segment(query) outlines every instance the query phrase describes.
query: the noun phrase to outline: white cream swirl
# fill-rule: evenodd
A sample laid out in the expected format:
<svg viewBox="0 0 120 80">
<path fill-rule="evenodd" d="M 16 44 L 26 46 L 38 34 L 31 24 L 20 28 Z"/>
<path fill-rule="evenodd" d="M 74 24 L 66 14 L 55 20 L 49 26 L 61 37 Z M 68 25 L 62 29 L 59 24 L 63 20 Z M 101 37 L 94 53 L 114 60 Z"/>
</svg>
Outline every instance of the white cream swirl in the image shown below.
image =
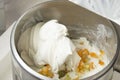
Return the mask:
<svg viewBox="0 0 120 80">
<path fill-rule="evenodd" d="M 69 63 L 70 66 L 71 64 L 71 68 L 77 65 L 80 59 L 80 58 L 76 52 L 75 51 L 75 47 L 71 40 L 67 37 L 67 33 L 68 34 L 66 26 L 62 24 L 58 23 L 58 21 L 56 20 L 51 20 L 45 23 L 41 22 L 36 25 L 37 26 L 32 27 L 32 29 L 28 31 L 25 32 L 27 33 L 23 33 L 23 35 L 21 35 L 18 45 L 19 49 L 22 49 L 22 51 L 26 51 L 26 53 L 28 53 L 30 58 L 35 62 L 35 64 L 39 66 L 40 65 L 48 64 L 52 67 L 52 71 L 55 73 L 57 73 L 61 65 L 62 66 L 68 59 L 71 61 Z M 28 40 L 28 43 L 23 43 L 25 38 Z M 69 57 L 70 59 L 71 57 L 76 60 L 69 59 Z M 31 32 L 30 35 L 28 32 Z M 25 47 L 27 44 L 27 48 Z M 77 59 L 74 58 L 78 57 L 77 58 Z"/>
</svg>

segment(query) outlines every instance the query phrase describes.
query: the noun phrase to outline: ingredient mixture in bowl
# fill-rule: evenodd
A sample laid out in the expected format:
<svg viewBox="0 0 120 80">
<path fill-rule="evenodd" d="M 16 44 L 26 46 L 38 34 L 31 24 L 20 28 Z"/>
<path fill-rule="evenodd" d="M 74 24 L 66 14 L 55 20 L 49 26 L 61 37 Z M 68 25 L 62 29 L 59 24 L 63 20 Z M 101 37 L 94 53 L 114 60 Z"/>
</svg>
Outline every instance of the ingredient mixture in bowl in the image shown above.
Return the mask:
<svg viewBox="0 0 120 80">
<path fill-rule="evenodd" d="M 23 32 L 21 36 L 20 37 L 18 44 L 18 50 L 22 59 L 33 69 L 40 74 L 49 77 L 53 79 L 68 80 L 76 80 L 85 78 L 95 74 L 103 69 L 109 62 L 109 61 L 106 54 L 104 50 L 98 48 L 94 43 L 90 43 L 87 39 L 86 37 L 80 37 L 76 39 L 70 39 L 69 36 L 68 30 L 65 25 L 58 23 L 58 21 L 56 20 L 51 20 L 47 22 L 41 22 L 37 24 L 31 28 L 29 28 Z"/>
</svg>

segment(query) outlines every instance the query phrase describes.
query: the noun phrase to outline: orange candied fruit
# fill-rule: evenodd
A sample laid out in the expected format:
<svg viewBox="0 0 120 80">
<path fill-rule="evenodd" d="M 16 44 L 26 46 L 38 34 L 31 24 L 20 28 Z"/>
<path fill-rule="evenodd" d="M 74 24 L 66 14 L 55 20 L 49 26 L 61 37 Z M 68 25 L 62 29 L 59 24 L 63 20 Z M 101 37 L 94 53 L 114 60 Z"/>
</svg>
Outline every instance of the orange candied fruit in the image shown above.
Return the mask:
<svg viewBox="0 0 120 80">
<path fill-rule="evenodd" d="M 89 51 L 86 49 L 82 49 L 84 50 L 81 49 L 79 50 L 78 51 L 78 55 L 81 57 L 83 57 L 83 55 L 87 55 L 85 56 L 89 55 Z"/>
<path fill-rule="evenodd" d="M 103 50 L 100 50 L 100 55 L 98 55 L 94 52 L 89 52 L 88 49 L 81 49 L 77 51 L 78 55 L 82 58 L 81 59 L 77 67 L 77 71 L 81 73 L 84 73 L 86 71 L 95 69 L 95 63 L 94 62 L 90 62 L 90 58 L 88 57 L 95 58 L 100 61 L 97 62 L 102 66 L 105 64 L 101 59 L 101 56 L 105 54 Z"/>
<path fill-rule="evenodd" d="M 103 66 L 105 63 L 101 60 L 99 60 L 99 64 Z"/>
<path fill-rule="evenodd" d="M 49 66 L 48 64 L 46 65 L 41 69 L 40 69 L 39 73 L 48 77 L 52 77 L 51 78 L 54 76 L 51 70 L 50 64 Z"/>
<path fill-rule="evenodd" d="M 83 68 L 84 70 L 84 63 L 81 59 L 78 66 L 78 72 L 80 72 Z"/>
<path fill-rule="evenodd" d="M 80 59 L 85 63 L 88 61 L 89 51 L 86 49 L 82 49 L 78 51 L 78 55 L 82 58 Z"/>
<path fill-rule="evenodd" d="M 89 65 L 89 69 L 91 70 L 94 69 L 94 63 L 92 61 Z"/>
<path fill-rule="evenodd" d="M 90 56 L 94 58 L 98 58 L 98 55 L 96 53 L 92 52 L 91 51 Z"/>
</svg>

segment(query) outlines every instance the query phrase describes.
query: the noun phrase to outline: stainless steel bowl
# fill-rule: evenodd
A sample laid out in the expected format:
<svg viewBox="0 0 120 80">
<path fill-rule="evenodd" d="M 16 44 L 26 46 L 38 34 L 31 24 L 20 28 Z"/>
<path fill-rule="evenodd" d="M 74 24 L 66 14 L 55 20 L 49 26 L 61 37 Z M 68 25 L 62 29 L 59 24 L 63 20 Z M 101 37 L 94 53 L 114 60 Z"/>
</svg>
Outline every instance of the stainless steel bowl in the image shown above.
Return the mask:
<svg viewBox="0 0 120 80">
<path fill-rule="evenodd" d="M 87 10 L 75 4 L 68 1 L 46 1 L 48 2 L 41 3 L 33 7 L 24 13 L 19 19 L 16 23 L 12 31 L 11 38 L 11 42 L 10 42 L 12 54 L 12 59 L 13 75 L 14 79 L 12 80 L 39 80 L 41 79 L 50 80 L 50 78 L 44 76 L 39 74 L 30 68 L 21 58 L 19 53 L 17 49 L 17 45 L 20 35 L 28 28 L 33 26 L 39 22 L 43 21 L 47 21 L 52 19 L 56 19 L 61 23 L 62 23 L 67 26 L 70 36 L 70 37 L 74 38 L 84 36 L 88 38 L 91 42 L 94 41 L 97 43 L 98 47 L 102 48 L 103 47 L 106 51 L 108 53 L 107 55 L 109 58 L 110 62 L 103 70 L 96 74 L 87 78 L 83 79 L 84 80 L 97 80 L 95 79 L 102 80 L 110 80 L 112 76 L 113 70 L 115 70 L 113 69 L 119 70 L 119 64 L 118 62 L 114 69 L 114 64 L 115 63 L 117 58 L 118 58 L 119 52 L 119 35 L 118 33 L 119 25 L 118 25 L 111 21 L 101 16 Z M 101 37 L 98 37 L 97 30 L 99 24 L 105 25 L 106 35 L 103 34 L 104 37 L 100 36 Z M 110 32 L 110 36 L 109 34 Z"/>
</svg>

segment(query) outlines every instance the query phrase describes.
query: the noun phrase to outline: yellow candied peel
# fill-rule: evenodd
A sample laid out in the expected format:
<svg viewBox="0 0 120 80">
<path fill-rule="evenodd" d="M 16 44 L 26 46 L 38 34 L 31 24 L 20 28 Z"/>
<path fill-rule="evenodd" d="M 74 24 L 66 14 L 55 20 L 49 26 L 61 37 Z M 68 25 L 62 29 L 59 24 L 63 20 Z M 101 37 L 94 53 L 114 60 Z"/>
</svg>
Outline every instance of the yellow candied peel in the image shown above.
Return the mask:
<svg viewBox="0 0 120 80">
<path fill-rule="evenodd" d="M 91 70 L 95 68 L 94 65 L 94 63 L 92 61 L 89 65 L 89 69 Z"/>
<path fill-rule="evenodd" d="M 105 63 L 101 60 L 99 60 L 99 64 L 103 66 Z"/>
<path fill-rule="evenodd" d="M 83 61 L 81 59 L 77 68 L 77 72 L 79 72 L 83 73 L 83 70 L 85 66 Z"/>
<path fill-rule="evenodd" d="M 81 59 L 84 63 L 88 62 L 88 58 L 89 52 L 87 49 L 82 49 L 84 50 L 81 49 L 77 51 L 79 56 L 81 57 Z"/>
<path fill-rule="evenodd" d="M 102 66 L 105 64 L 102 60 L 100 60 L 99 59 L 101 55 L 104 55 L 105 54 L 103 50 L 100 50 L 100 53 L 102 54 L 98 55 L 96 53 L 92 52 L 90 52 L 86 49 L 81 49 L 77 51 L 78 55 L 82 58 L 81 59 L 77 67 L 77 72 L 83 73 L 87 70 L 90 70 L 88 71 L 95 69 L 95 66 L 94 62 L 90 62 L 89 57 L 90 55 L 91 58 L 95 58 L 98 59 L 100 61 L 98 63 Z"/>
<path fill-rule="evenodd" d="M 92 52 L 91 51 L 90 56 L 94 58 L 99 58 L 99 57 L 96 53 Z"/>
<path fill-rule="evenodd" d="M 79 56 L 81 57 L 81 59 L 79 63 L 77 68 L 77 72 L 83 73 L 87 70 L 90 70 L 90 66 L 88 62 L 89 62 L 89 57 L 88 59 L 89 53 L 90 52 L 86 49 L 81 49 L 77 51 Z"/>
<path fill-rule="evenodd" d="M 42 67 L 38 73 L 42 74 L 43 75 L 48 77 L 53 78 L 54 74 L 52 73 L 50 65 L 46 64 L 43 68 Z"/>
</svg>

